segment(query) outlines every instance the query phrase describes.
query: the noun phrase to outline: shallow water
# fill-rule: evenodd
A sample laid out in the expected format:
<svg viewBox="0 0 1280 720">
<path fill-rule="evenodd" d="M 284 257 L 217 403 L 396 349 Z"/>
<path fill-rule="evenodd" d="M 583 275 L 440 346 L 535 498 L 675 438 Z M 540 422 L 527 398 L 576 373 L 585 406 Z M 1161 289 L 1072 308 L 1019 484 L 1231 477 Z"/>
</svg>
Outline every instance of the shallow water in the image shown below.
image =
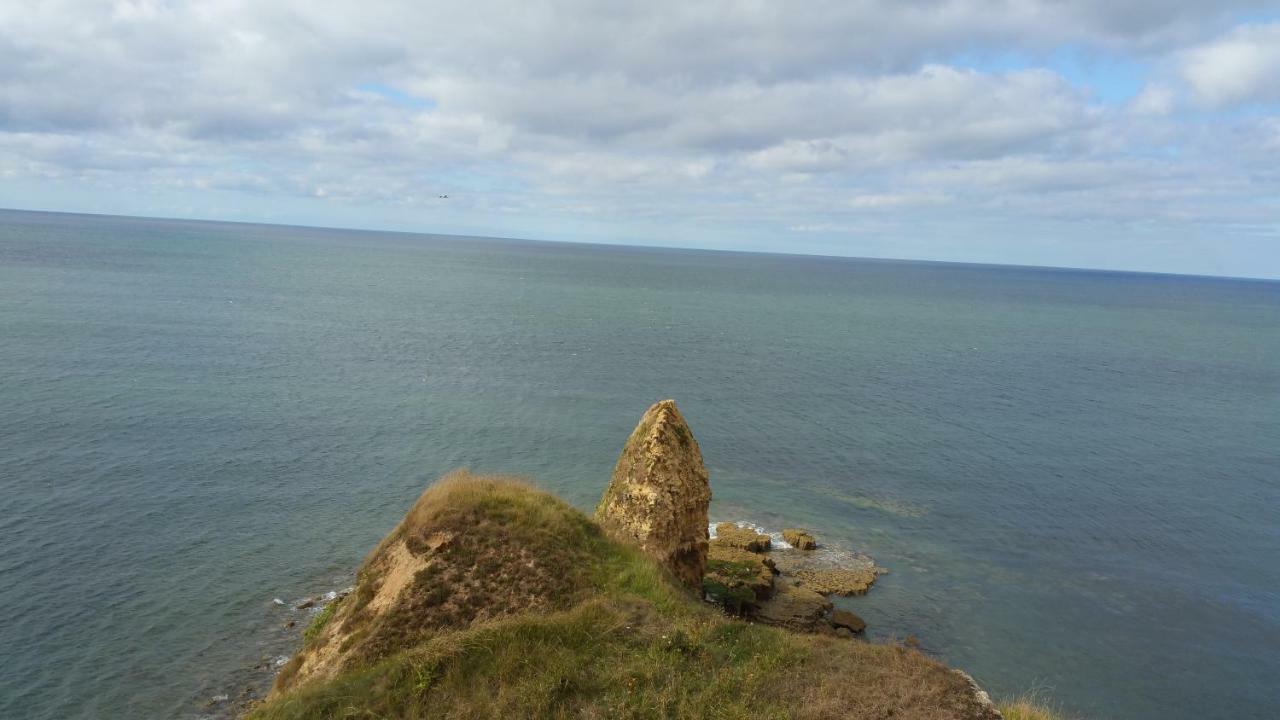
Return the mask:
<svg viewBox="0 0 1280 720">
<path fill-rule="evenodd" d="M 969 671 L 997 695 L 1040 688 L 1074 713 L 1099 718 L 1280 717 L 1280 283 L 1181 277 L 566 245 L 258 226 L 0 212 L 0 605 L 0 718 L 191 717 L 272 650 L 269 638 L 291 612 L 272 603 L 334 588 L 433 478 L 454 467 L 526 474 L 585 509 L 593 505 L 632 426 L 651 401 L 675 396 L 701 443 L 714 485 L 713 518 L 810 527 L 823 540 L 869 554 L 889 570 L 868 596 L 847 601 L 879 636 L 917 636 L 926 649 Z"/>
</svg>

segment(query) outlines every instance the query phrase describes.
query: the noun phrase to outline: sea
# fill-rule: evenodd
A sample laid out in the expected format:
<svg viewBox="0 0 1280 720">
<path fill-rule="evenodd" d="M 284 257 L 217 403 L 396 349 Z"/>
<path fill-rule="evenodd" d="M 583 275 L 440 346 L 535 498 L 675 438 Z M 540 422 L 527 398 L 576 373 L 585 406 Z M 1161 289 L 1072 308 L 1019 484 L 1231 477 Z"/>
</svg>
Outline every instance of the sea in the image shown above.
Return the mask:
<svg viewBox="0 0 1280 720">
<path fill-rule="evenodd" d="M 888 570 L 867 596 L 837 600 L 866 619 L 871 641 L 908 642 L 968 672 L 998 699 L 1031 692 L 1080 719 L 1280 718 L 1280 282 L 1203 277 L 664 249 L 242 224 L 0 211 L 0 718 L 203 718 L 256 691 L 292 649 L 308 613 L 299 600 L 349 586 L 355 567 L 430 482 L 455 468 L 524 475 L 587 511 L 597 502 L 626 436 L 651 402 L 674 397 L 701 444 L 714 492 L 710 519 L 809 529 L 823 544 L 869 555 Z"/>
</svg>

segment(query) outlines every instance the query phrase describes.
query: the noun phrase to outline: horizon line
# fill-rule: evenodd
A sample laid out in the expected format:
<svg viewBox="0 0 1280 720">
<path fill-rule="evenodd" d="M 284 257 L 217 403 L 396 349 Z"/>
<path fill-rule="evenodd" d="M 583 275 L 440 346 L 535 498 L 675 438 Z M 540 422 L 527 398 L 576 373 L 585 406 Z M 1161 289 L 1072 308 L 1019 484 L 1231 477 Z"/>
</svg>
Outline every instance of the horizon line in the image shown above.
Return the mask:
<svg viewBox="0 0 1280 720">
<path fill-rule="evenodd" d="M 488 235 L 473 235 L 419 231 L 269 222 L 155 215 L 129 215 L 92 212 L 0 207 L 0 212 L 4 212 L 163 221 L 192 222 L 225 225 L 240 225 L 396 235 L 408 235 L 430 237 L 444 237 L 597 247 L 618 247 L 639 249 L 808 258 L 819 258 L 894 263 L 914 263 L 1031 270 L 1082 272 L 1105 274 L 1138 275 L 1275 283 L 1280 283 L 1280 276 L 1244 276 L 1071 266 L 1038 265 L 910 258 L 895 258 L 798 252 L 789 252 L 611 242 Z"/>
</svg>

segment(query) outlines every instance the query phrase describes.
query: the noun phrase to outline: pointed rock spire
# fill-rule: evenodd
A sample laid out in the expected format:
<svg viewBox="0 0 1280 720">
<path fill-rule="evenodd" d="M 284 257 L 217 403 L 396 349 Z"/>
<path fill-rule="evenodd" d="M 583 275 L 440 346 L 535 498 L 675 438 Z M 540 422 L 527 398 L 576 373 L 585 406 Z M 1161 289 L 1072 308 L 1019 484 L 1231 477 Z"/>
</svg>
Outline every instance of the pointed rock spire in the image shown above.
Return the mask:
<svg viewBox="0 0 1280 720">
<path fill-rule="evenodd" d="M 697 442 L 673 400 L 662 400 L 648 409 L 629 438 L 616 464 L 612 479 L 596 511 L 596 519 L 614 536 L 637 543 L 649 554 L 668 567 L 683 583 L 700 591 L 708 547 L 708 509 L 711 493 L 707 474 Z"/>
</svg>

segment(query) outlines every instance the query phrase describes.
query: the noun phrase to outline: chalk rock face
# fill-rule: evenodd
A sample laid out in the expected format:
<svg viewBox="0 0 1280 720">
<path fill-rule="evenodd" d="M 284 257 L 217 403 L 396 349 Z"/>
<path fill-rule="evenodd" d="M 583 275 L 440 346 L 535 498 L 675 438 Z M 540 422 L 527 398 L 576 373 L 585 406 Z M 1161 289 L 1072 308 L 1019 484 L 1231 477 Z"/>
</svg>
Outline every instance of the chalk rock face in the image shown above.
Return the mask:
<svg viewBox="0 0 1280 720">
<path fill-rule="evenodd" d="M 662 400 L 648 409 L 629 438 L 616 464 L 612 479 L 596 511 L 596 518 L 606 530 L 617 537 L 637 543 L 649 554 L 665 565 L 688 587 L 700 591 L 708 551 L 708 509 L 711 493 L 707 474 L 697 442 L 673 400 Z"/>
</svg>

